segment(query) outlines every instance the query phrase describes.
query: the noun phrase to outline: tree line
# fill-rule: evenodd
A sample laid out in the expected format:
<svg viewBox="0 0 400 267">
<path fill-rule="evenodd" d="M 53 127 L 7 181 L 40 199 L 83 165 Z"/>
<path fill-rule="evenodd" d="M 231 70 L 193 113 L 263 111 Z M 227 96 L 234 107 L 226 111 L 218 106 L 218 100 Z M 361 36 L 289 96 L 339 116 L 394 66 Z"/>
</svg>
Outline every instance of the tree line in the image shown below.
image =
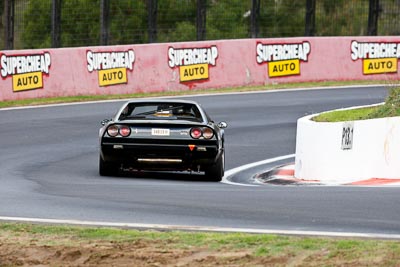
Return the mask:
<svg viewBox="0 0 400 267">
<path fill-rule="evenodd" d="M 15 39 L 19 40 L 18 48 L 35 48 L 130 44 L 142 44 L 152 42 L 170 42 L 224 39 L 290 37 L 309 35 L 314 36 L 330 36 L 371 35 L 370 28 L 377 27 L 370 17 L 377 19 L 379 14 L 380 21 L 385 22 L 384 11 L 399 5 L 396 0 L 334 0 L 210 0 L 121 0 L 117 1 L 103 0 L 5 0 L 0 2 L 0 11 L 4 22 L 5 6 L 10 4 L 17 5 L 14 18 L 20 16 L 21 22 L 13 23 Z M 395 29 L 380 27 L 386 31 L 378 34 L 388 34 Z M 392 14 L 392 18 L 385 18 L 388 22 L 399 15 Z M 54 4 L 58 3 L 59 9 L 55 11 Z M 54 33 L 58 34 L 58 39 L 54 39 Z M 393 28 L 398 29 L 396 24 Z"/>
</svg>

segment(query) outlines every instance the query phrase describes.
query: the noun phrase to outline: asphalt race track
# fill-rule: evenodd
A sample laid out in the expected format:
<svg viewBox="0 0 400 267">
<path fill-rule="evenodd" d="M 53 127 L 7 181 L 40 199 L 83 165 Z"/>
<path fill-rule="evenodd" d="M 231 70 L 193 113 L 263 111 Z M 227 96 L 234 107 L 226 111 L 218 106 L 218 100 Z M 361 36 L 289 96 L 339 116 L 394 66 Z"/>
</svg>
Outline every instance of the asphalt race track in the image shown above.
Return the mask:
<svg viewBox="0 0 400 267">
<path fill-rule="evenodd" d="M 121 177 L 99 177 L 98 172 L 98 132 L 101 120 L 112 116 L 120 106 L 122 102 L 104 102 L 81 104 L 4 110 L 0 110 L 0 183 L 0 217 L 15 217 L 148 224 L 183 225 L 188 226 L 283 230 L 319 231 L 400 235 L 400 187 L 310 186 L 278 186 L 254 184 L 252 177 L 255 173 L 295 159 L 290 158 L 234 173 L 229 179 L 233 184 L 202 181 L 200 177 L 192 179 L 187 174 L 127 173 Z M 216 121 L 227 121 L 229 126 L 226 130 L 226 169 L 231 170 L 244 165 L 295 153 L 296 122 L 299 117 L 331 109 L 382 102 L 387 94 L 387 89 L 376 87 L 359 88 L 319 89 L 188 97 L 201 103 Z"/>
</svg>

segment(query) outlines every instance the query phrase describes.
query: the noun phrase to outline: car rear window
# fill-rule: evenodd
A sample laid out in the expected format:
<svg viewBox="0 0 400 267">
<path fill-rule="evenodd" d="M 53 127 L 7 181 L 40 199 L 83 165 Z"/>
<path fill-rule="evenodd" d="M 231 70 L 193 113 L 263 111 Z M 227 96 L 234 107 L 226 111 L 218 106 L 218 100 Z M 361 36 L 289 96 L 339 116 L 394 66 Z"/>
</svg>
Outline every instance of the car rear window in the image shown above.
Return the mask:
<svg viewBox="0 0 400 267">
<path fill-rule="evenodd" d="M 190 121 L 203 122 L 201 114 L 196 105 L 185 103 L 129 103 L 121 113 L 119 120 L 142 120 L 149 120 L 153 119 L 160 120 L 186 120 Z"/>
</svg>

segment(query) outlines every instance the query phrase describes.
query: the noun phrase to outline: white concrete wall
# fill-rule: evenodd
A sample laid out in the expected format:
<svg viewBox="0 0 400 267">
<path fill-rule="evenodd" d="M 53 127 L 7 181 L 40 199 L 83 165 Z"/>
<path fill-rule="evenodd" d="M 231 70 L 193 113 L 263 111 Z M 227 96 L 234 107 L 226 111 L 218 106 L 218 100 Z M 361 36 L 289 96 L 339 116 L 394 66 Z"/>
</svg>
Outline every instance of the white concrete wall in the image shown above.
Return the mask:
<svg viewBox="0 0 400 267">
<path fill-rule="evenodd" d="M 320 180 L 327 183 L 345 183 L 373 178 L 386 178 L 391 179 L 400 178 L 400 117 L 356 121 L 352 122 L 354 131 L 352 149 L 342 150 L 342 138 L 344 122 L 329 123 L 323 122 L 315 122 L 310 119 L 315 115 L 299 118 L 297 126 L 296 155 L 295 166 L 295 177 L 302 179 L 311 179 Z"/>
</svg>

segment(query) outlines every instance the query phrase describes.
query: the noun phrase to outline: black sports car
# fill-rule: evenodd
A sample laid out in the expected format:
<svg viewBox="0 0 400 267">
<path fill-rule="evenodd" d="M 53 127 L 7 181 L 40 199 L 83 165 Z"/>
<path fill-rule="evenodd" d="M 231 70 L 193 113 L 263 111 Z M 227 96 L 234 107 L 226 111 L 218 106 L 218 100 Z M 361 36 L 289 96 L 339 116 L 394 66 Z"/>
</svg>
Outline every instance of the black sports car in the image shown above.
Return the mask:
<svg viewBox="0 0 400 267">
<path fill-rule="evenodd" d="M 100 148 L 99 173 L 103 176 L 117 175 L 120 169 L 130 169 L 139 170 L 204 172 L 207 179 L 216 181 L 220 181 L 224 174 L 225 159 L 224 154 L 224 130 L 227 126 L 226 122 L 214 123 L 200 105 L 194 101 L 162 99 L 163 100 L 135 100 L 129 101 L 122 106 L 113 119 L 101 121 L 103 126 L 100 130 Z"/>
</svg>

